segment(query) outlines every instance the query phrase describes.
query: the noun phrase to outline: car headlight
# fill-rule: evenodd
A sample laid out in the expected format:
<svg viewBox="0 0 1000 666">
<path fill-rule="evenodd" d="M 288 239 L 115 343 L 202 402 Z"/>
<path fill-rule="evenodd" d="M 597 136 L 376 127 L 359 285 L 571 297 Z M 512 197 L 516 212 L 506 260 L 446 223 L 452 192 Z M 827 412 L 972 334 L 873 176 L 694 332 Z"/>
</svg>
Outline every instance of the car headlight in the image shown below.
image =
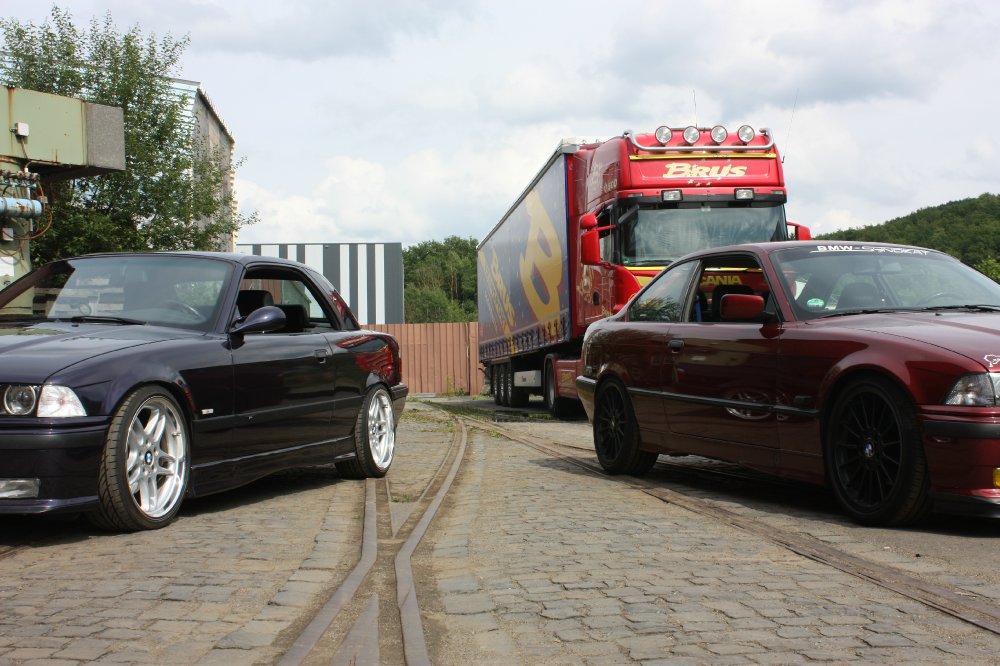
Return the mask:
<svg viewBox="0 0 1000 666">
<path fill-rule="evenodd" d="M 9 414 L 16 416 L 30 415 L 35 408 L 37 402 L 38 390 L 38 386 L 10 384 L 4 391 L 3 396 L 3 406 L 5 411 Z"/>
<path fill-rule="evenodd" d="M 37 416 L 44 418 L 60 418 L 86 416 L 86 412 L 79 399 L 73 390 L 67 387 L 55 385 L 43 385 L 38 401 Z"/>
<path fill-rule="evenodd" d="M 955 383 L 945 398 L 945 404 L 950 405 L 973 406 L 997 406 L 997 395 L 1000 390 L 1000 373 L 977 373 L 963 376 Z"/>
</svg>

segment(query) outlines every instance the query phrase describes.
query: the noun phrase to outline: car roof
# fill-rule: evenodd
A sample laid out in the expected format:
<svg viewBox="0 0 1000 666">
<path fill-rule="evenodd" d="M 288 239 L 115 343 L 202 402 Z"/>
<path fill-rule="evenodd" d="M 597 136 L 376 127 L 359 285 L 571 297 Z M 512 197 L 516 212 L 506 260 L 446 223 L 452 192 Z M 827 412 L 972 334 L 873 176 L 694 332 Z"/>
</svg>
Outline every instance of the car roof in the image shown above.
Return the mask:
<svg viewBox="0 0 1000 666">
<path fill-rule="evenodd" d="M 229 252 L 193 251 L 148 251 L 144 252 L 118 252 L 96 253 L 67 258 L 76 259 L 97 257 L 152 256 L 159 256 L 192 257 L 210 259 L 223 260 L 246 266 L 250 264 L 263 262 L 273 264 L 291 266 L 302 268 L 310 268 L 303 263 L 288 259 L 276 257 Z"/>
<path fill-rule="evenodd" d="M 708 248 L 690 253 L 671 263 L 675 263 L 688 258 L 721 254 L 744 252 L 753 252 L 763 254 L 769 254 L 790 248 L 851 247 L 877 247 L 922 250 L 939 254 L 944 254 L 937 250 L 917 246 L 880 242 L 847 241 L 833 240 L 791 240 L 785 241 L 751 243 L 718 247 Z"/>
</svg>

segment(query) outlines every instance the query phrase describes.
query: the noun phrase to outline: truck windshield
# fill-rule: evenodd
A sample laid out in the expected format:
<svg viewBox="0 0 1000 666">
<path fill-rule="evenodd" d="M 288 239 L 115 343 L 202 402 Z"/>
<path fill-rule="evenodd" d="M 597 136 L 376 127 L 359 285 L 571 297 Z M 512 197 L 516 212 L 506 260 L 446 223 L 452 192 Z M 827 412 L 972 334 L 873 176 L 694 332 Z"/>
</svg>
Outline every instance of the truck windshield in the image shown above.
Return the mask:
<svg viewBox="0 0 1000 666">
<path fill-rule="evenodd" d="M 663 266 L 690 252 L 703 249 L 742 243 L 784 240 L 787 236 L 783 206 L 779 204 L 757 207 L 695 204 L 690 207 L 673 207 L 667 208 L 639 206 L 622 216 L 620 225 L 622 249 L 621 265 L 644 266 Z"/>
</svg>

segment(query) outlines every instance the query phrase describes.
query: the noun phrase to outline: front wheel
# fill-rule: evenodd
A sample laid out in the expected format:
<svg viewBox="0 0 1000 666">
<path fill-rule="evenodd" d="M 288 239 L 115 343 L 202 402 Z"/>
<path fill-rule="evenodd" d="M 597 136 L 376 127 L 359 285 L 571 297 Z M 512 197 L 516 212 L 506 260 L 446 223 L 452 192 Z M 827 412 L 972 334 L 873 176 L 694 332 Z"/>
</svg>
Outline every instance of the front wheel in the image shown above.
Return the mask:
<svg viewBox="0 0 1000 666">
<path fill-rule="evenodd" d="M 186 421 L 177 402 L 161 387 L 147 386 L 129 395 L 115 413 L 106 438 L 99 471 L 98 487 L 99 507 L 91 516 L 92 522 L 105 529 L 133 531 L 163 527 L 171 522 L 179 511 L 187 486 L 189 470 L 189 439 Z"/>
<path fill-rule="evenodd" d="M 655 463 L 659 454 L 641 450 L 639 444 L 638 427 L 626 389 L 618 380 L 610 380 L 600 385 L 595 396 L 595 405 L 593 421 L 593 434 L 596 454 L 604 470 L 610 474 L 629 474 L 635 476 L 641 476 L 649 471 Z"/>
<path fill-rule="evenodd" d="M 922 517 L 929 508 L 928 473 L 914 407 L 909 397 L 888 381 L 876 376 L 854 382 L 836 399 L 827 421 L 824 454 L 827 477 L 840 504 L 857 522 L 867 525 L 901 525 L 914 522 Z"/>
<path fill-rule="evenodd" d="M 395 423 L 391 397 L 382 385 L 368 391 L 356 419 L 354 434 L 356 458 L 335 464 L 341 475 L 350 478 L 380 478 L 385 476 L 393 460 L 395 445 Z"/>
</svg>

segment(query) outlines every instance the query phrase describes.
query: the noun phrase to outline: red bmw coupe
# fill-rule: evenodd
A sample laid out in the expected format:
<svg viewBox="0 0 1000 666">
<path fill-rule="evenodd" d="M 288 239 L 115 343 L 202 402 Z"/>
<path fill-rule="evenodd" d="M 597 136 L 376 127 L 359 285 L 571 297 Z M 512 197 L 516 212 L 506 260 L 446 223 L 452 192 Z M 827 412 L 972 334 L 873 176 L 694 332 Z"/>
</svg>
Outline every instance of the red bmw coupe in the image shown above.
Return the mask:
<svg viewBox="0 0 1000 666">
<path fill-rule="evenodd" d="M 586 335 L 578 390 L 592 425 L 597 456 L 608 473 L 644 474 L 660 455 L 694 454 L 730 461 L 773 474 L 830 486 L 845 511 L 863 525 L 898 525 L 914 522 L 932 510 L 1000 516 L 1000 285 L 944 253 L 911 246 L 814 241 L 746 245 L 712 249 L 679 258 L 638 293 L 622 311 L 591 326 Z"/>
</svg>

